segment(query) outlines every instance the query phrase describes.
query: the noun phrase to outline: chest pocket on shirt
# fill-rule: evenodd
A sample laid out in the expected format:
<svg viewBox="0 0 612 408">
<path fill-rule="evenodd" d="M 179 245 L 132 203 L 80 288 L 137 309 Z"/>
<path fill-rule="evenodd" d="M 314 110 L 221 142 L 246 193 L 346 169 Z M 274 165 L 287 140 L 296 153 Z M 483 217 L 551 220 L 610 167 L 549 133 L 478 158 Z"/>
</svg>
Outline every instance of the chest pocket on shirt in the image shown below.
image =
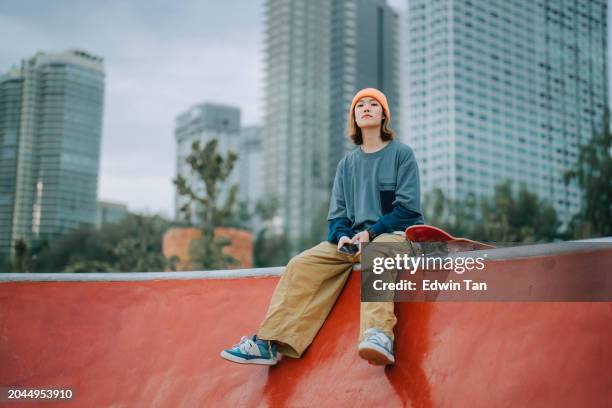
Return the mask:
<svg viewBox="0 0 612 408">
<path fill-rule="evenodd" d="M 395 197 L 396 183 L 394 179 L 381 179 L 378 184 L 379 188 L 380 203 L 383 215 L 390 213 L 393 209 L 393 202 L 395 201 Z"/>
</svg>

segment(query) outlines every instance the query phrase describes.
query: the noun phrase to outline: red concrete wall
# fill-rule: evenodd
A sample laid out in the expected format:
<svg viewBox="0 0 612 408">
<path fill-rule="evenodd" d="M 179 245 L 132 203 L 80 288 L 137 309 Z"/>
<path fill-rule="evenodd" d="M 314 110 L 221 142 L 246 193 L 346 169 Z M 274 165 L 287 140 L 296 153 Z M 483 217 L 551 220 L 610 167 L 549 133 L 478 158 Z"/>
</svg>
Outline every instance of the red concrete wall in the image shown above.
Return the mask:
<svg viewBox="0 0 612 408">
<path fill-rule="evenodd" d="M 359 275 L 354 272 L 325 325 L 302 360 L 285 359 L 274 367 L 234 365 L 218 357 L 221 349 L 237 342 L 241 336 L 255 332 L 278 278 L 261 278 L 127 282 L 38 282 L 0 283 L 0 386 L 71 387 L 75 393 L 75 406 L 157 406 L 161 407 L 192 406 L 286 406 L 493 407 L 497 406 L 612 407 L 612 303 L 401 303 L 396 307 L 398 318 L 395 366 L 386 368 L 371 366 L 357 356 L 359 293 Z"/>
</svg>

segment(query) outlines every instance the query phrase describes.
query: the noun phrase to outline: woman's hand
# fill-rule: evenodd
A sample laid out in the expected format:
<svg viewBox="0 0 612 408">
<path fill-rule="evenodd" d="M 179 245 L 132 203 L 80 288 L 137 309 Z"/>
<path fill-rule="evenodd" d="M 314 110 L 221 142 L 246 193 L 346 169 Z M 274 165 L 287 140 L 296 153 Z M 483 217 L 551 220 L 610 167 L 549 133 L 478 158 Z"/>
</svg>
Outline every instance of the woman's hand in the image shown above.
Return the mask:
<svg viewBox="0 0 612 408">
<path fill-rule="evenodd" d="M 351 243 L 356 244 L 360 247 L 359 248 L 358 252 L 354 255 L 356 256 L 360 255 L 362 247 L 361 248 L 361 243 L 364 243 L 369 242 L 369 233 L 365 230 L 364 230 L 355 235 L 350 241 Z"/>
<path fill-rule="evenodd" d="M 338 248 L 338 252 L 339 251 L 341 247 L 347 243 L 351 243 L 353 241 L 348 236 L 344 236 L 342 237 L 341 237 L 338 243 L 337 250 Z"/>
<path fill-rule="evenodd" d="M 360 232 L 353 237 L 350 242 L 353 243 L 362 243 L 369 242 L 369 233 L 365 230 Z"/>
</svg>

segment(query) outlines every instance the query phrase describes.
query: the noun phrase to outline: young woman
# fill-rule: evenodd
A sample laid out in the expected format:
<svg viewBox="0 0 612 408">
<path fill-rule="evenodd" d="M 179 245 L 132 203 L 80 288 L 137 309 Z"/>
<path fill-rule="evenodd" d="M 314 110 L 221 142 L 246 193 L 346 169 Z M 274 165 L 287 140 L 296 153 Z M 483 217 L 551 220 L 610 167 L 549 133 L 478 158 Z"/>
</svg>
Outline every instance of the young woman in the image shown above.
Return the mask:
<svg viewBox="0 0 612 408">
<path fill-rule="evenodd" d="M 385 95 L 377 89 L 367 88 L 358 92 L 353 99 L 348 117 L 348 133 L 357 147 L 340 161 L 337 168 L 328 216 L 329 229 L 328 240 L 298 255 L 291 259 L 275 290 L 267 313 L 255 336 L 242 338 L 239 344 L 221 352 L 221 357 L 234 362 L 241 363 L 273 365 L 277 363 L 277 352 L 289 357 L 299 358 L 312 341 L 330 312 L 355 263 L 359 262 L 359 252 L 352 254 L 340 250 L 346 245 L 368 242 L 406 242 L 403 233 L 408 226 L 424 222 L 421 212 L 419 174 L 417 164 L 411 148 L 394 139 L 394 134 L 389 125 L 391 116 Z M 359 355 L 374 364 L 383 365 L 394 363 L 393 344 L 393 329 L 396 322 L 393 302 L 361 302 Z"/>
</svg>

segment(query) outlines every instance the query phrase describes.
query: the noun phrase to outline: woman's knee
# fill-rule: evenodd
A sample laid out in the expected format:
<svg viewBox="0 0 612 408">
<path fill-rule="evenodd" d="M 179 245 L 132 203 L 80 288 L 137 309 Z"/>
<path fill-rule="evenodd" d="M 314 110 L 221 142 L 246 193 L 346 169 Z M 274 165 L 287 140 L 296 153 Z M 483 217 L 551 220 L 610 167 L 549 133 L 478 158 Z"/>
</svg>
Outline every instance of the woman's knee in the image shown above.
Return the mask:
<svg viewBox="0 0 612 408">
<path fill-rule="evenodd" d="M 287 265 L 286 269 L 292 269 L 292 270 L 297 268 L 300 269 L 304 264 L 304 262 L 305 258 L 303 254 L 298 254 L 291 258 Z"/>
</svg>

